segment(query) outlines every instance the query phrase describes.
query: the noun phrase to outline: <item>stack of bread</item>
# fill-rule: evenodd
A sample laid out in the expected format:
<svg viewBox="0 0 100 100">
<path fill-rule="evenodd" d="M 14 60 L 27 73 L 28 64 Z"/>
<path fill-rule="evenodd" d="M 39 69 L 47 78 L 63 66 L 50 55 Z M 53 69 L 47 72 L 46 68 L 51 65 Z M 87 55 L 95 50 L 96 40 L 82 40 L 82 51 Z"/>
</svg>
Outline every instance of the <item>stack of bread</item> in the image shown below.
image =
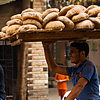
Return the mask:
<svg viewBox="0 0 100 100">
<path fill-rule="evenodd" d="M 12 16 L 11 17 L 9 21 L 8 20 L 6 24 L 8 27 L 6 31 L 6 35 L 9 36 L 10 36 L 18 31 L 19 27 L 22 25 L 21 14 L 17 14 Z"/>
<path fill-rule="evenodd" d="M 29 8 L 24 10 L 21 12 L 21 18 L 23 22 L 23 25 L 19 28 L 18 32 L 33 31 L 31 30 L 40 29 L 42 28 L 42 14 L 38 12 L 37 12 L 33 9 Z"/>
<path fill-rule="evenodd" d="M 55 8 L 49 8 L 51 9 L 47 9 L 47 10 L 43 12 L 42 16 L 43 20 L 43 28 L 48 29 L 55 29 L 53 30 L 57 29 L 55 30 L 61 30 L 65 28 L 65 25 L 60 21 L 58 21 L 56 20 L 58 16 L 59 9 Z"/>
<path fill-rule="evenodd" d="M 5 26 L 3 27 L 2 28 L 0 34 L 0 38 L 5 37 L 6 37 L 6 31 L 8 27 L 9 26 Z"/>
<path fill-rule="evenodd" d="M 89 29 L 93 29 L 94 27 L 94 23 L 89 20 L 88 21 L 89 16 L 86 12 L 85 14 L 86 8 L 84 6 L 80 5 L 68 5 L 70 6 L 63 7 L 59 13 L 60 16 L 63 16 L 61 15 L 65 16 L 71 20 L 74 24 L 74 29 L 77 30 L 82 30 L 80 29 L 84 30 L 85 28 L 85 30 Z"/>
<path fill-rule="evenodd" d="M 95 29 L 100 29 L 100 7 L 96 5 L 92 5 L 90 6 L 89 6 L 85 12 L 89 15 L 89 20 L 91 20 L 95 25 Z"/>
<path fill-rule="evenodd" d="M 59 9 L 57 8 L 52 8 L 45 10 L 41 15 L 41 13 L 36 11 L 33 9 L 29 8 L 22 11 L 21 14 L 18 14 L 11 16 L 10 20 L 6 23 L 6 27 L 5 25 L 1 30 L 0 35 L 0 37 L 7 36 L 5 35 L 10 36 L 15 33 L 19 33 L 24 32 L 31 31 L 33 32 L 38 30 L 39 29 L 44 29 L 61 30 L 88 30 L 96 28 L 96 29 L 100 29 L 100 6 L 94 5 L 92 5 L 87 8 L 81 5 L 71 5 L 63 7 L 59 12 Z"/>
</svg>

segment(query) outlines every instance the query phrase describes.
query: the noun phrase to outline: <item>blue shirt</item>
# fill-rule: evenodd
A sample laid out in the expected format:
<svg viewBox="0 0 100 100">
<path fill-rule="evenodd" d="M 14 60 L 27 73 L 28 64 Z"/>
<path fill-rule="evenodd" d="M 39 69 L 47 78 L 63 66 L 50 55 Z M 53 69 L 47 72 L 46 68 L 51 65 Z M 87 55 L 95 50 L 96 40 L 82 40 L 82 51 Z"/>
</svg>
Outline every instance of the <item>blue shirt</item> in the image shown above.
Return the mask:
<svg viewBox="0 0 100 100">
<path fill-rule="evenodd" d="M 87 60 L 84 61 L 84 62 L 77 67 L 76 66 L 68 67 L 67 66 L 67 71 L 70 77 L 72 77 L 73 86 L 75 86 L 78 82 L 79 78 L 83 77 L 89 80 L 88 81 L 88 82 L 81 93 L 80 94 L 76 99 L 79 100 L 100 100 L 99 95 L 99 84 L 97 72 L 95 65 L 91 62 Z"/>
<path fill-rule="evenodd" d="M 2 66 L 0 64 L 0 98 L 5 99 L 6 97 L 5 87 L 4 80 L 4 72 Z"/>
</svg>

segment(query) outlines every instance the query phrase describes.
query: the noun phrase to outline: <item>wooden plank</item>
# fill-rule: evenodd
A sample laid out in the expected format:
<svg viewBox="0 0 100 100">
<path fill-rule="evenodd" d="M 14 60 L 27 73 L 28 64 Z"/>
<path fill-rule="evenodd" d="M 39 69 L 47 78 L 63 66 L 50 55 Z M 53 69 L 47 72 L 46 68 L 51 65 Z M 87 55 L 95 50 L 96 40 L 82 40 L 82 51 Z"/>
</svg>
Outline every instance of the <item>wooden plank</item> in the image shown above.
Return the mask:
<svg viewBox="0 0 100 100">
<path fill-rule="evenodd" d="M 15 46 L 21 44 L 21 42 L 24 40 L 21 39 L 19 39 L 11 43 L 11 46 Z"/>
<path fill-rule="evenodd" d="M 46 41 L 61 40 L 78 40 L 76 39 L 80 40 L 78 39 L 82 40 L 83 38 L 83 40 L 92 39 L 100 39 L 100 31 L 61 31 L 59 32 L 46 32 L 40 33 L 42 32 L 37 33 L 33 32 L 27 33 L 29 32 L 25 33 L 20 33 L 16 35 L 18 35 L 18 39 L 23 39 L 23 42 L 27 42 L 42 41 Z"/>
</svg>

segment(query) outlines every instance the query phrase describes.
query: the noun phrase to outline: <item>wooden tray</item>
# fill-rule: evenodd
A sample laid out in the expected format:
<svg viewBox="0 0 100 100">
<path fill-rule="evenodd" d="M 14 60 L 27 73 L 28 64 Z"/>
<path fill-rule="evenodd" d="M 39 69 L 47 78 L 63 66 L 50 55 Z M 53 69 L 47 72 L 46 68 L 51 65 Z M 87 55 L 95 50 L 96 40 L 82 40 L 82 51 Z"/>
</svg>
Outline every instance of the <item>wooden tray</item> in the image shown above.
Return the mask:
<svg viewBox="0 0 100 100">
<path fill-rule="evenodd" d="M 65 31 L 50 31 L 46 32 L 48 31 L 40 32 L 28 32 L 20 33 L 16 34 L 17 39 L 22 39 L 24 43 L 25 42 L 29 42 L 40 41 L 46 41 L 61 40 L 80 40 L 95 39 L 100 39 L 100 30 L 91 30 L 85 31 L 75 30 L 69 31 L 63 30 Z"/>
<path fill-rule="evenodd" d="M 89 30 L 85 31 L 87 30 L 73 30 L 67 31 L 69 30 L 62 30 L 64 31 L 60 30 L 47 30 L 43 29 L 41 30 L 37 29 L 39 30 L 34 30 L 22 32 L 18 32 L 7 38 L 10 40 L 12 46 L 19 44 L 21 43 L 19 42 L 29 42 L 44 41 L 50 41 L 65 40 L 71 40 L 69 41 L 78 40 L 83 40 L 96 39 L 100 39 L 100 29 Z"/>
</svg>

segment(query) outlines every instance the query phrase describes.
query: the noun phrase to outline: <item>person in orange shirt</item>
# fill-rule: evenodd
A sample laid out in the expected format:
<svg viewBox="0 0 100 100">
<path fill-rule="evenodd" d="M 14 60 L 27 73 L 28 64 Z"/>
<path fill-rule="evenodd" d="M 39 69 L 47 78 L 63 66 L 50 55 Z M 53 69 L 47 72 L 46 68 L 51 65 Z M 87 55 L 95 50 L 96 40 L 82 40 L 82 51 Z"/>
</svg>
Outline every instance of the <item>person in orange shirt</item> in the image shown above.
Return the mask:
<svg viewBox="0 0 100 100">
<path fill-rule="evenodd" d="M 56 73 L 55 78 L 56 83 L 57 81 L 57 87 L 59 95 L 60 97 L 61 95 L 61 100 L 62 100 L 62 99 L 64 95 L 67 91 L 67 85 L 66 81 L 69 81 L 69 76 Z"/>
</svg>

